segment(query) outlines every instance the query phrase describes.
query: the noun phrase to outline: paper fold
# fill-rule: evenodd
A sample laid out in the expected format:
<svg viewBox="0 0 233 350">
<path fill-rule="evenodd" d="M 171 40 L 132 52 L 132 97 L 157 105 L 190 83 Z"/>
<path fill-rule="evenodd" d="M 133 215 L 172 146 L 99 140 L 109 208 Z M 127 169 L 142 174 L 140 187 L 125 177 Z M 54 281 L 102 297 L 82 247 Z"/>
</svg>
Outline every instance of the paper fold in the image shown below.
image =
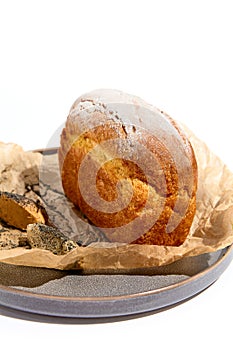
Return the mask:
<svg viewBox="0 0 233 350">
<path fill-rule="evenodd" d="M 216 155 L 211 152 L 204 142 L 200 140 L 186 128 L 184 128 L 190 140 L 197 158 L 198 172 L 197 210 L 190 233 L 184 244 L 179 247 L 168 247 L 160 246 L 115 244 L 102 241 L 102 234 L 98 230 L 94 231 L 92 226 L 87 224 L 86 220 L 67 200 L 62 192 L 58 170 L 57 155 L 44 156 L 31 152 L 25 152 L 17 145 L 0 143 L 0 153 L 1 173 L 0 190 L 20 191 L 24 195 L 28 187 L 21 173 L 27 174 L 27 182 L 31 182 L 29 196 L 37 196 L 33 188 L 38 188 L 39 179 L 41 176 L 41 190 L 43 194 L 42 198 L 47 206 L 49 214 L 62 231 L 72 238 L 84 242 L 87 246 L 79 247 L 64 255 L 55 255 L 49 251 L 37 249 L 16 248 L 9 250 L 0 250 L 0 262 L 11 264 L 58 269 L 63 270 L 72 269 L 79 270 L 85 273 L 123 273 L 141 270 L 148 274 L 151 268 L 168 264 L 185 257 L 209 253 L 225 248 L 233 243 L 233 175 L 222 161 Z M 10 187 L 6 169 L 10 166 L 15 178 Z M 51 175 L 51 183 L 46 184 L 44 180 L 50 181 L 48 174 Z M 59 217 L 60 211 L 65 211 L 66 215 Z M 51 207 L 51 200 L 54 206 Z"/>
</svg>

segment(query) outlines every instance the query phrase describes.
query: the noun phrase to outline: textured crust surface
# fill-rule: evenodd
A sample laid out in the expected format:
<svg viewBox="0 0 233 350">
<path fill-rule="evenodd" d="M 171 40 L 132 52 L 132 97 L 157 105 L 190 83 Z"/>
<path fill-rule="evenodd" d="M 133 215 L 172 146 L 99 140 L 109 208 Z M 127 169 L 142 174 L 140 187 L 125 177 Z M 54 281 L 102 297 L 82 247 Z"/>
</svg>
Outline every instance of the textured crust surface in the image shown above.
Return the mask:
<svg viewBox="0 0 233 350">
<path fill-rule="evenodd" d="M 27 244 L 27 235 L 25 231 L 21 231 L 17 229 L 12 229 L 12 227 L 8 227 L 0 221 L 0 250 L 3 250 L 10 249 L 22 246 L 26 246 Z"/>
<path fill-rule="evenodd" d="M 58 255 L 64 254 L 68 252 L 77 247 L 77 244 L 71 240 L 70 240 L 57 229 L 53 227 L 42 224 L 36 223 L 38 224 L 29 224 L 27 227 L 27 240 L 31 248 L 37 248 L 49 250 Z"/>
<path fill-rule="evenodd" d="M 160 119 L 166 126 L 166 140 L 148 129 L 148 115 L 142 110 L 139 120 L 140 124 L 134 123 L 134 114 L 130 124 L 126 122 L 120 113 L 115 113 L 103 102 L 98 97 L 105 93 L 100 91 L 78 99 L 72 107 L 61 136 L 61 146 L 59 150 L 59 158 L 63 187 L 66 195 L 90 220 L 95 225 L 101 228 L 110 241 L 144 244 L 167 245 L 173 245 L 178 246 L 184 242 L 189 232 L 196 209 L 197 167 L 194 153 L 191 145 L 186 136 L 170 117 L 147 104 L 142 100 L 123 94 L 123 103 L 128 100 L 135 106 L 142 106 L 151 112 L 154 118 Z M 100 198 L 109 203 L 117 199 L 117 186 L 122 179 L 127 180 L 132 189 L 131 201 L 127 202 L 128 195 L 127 191 L 121 193 L 121 202 L 129 204 L 116 212 L 105 212 L 98 209 L 98 202 L 91 206 L 83 196 L 79 184 L 79 173 L 86 156 L 92 157 L 92 163 L 97 169 L 95 186 Z M 96 147 L 107 140 L 118 140 L 118 144 L 122 157 L 110 157 L 111 150 L 99 147 L 97 159 L 91 152 Z M 82 186 L 88 188 L 90 193 L 95 190 L 91 188 L 89 176 L 85 176 Z M 132 150 L 131 160 L 125 159 L 123 154 L 128 153 L 128 149 Z M 111 92 L 116 100 L 122 97 L 118 92 Z M 150 153 L 151 161 L 148 162 L 147 154 L 143 154 L 143 149 Z M 167 230 L 172 220 L 174 229 Z M 86 174 L 90 174 L 93 168 L 87 168 Z M 158 129 L 160 122 L 156 120 Z M 165 191 L 163 180 L 166 182 Z M 135 236 L 136 231 L 141 233 Z M 146 173 L 141 169 L 146 169 Z"/>
</svg>

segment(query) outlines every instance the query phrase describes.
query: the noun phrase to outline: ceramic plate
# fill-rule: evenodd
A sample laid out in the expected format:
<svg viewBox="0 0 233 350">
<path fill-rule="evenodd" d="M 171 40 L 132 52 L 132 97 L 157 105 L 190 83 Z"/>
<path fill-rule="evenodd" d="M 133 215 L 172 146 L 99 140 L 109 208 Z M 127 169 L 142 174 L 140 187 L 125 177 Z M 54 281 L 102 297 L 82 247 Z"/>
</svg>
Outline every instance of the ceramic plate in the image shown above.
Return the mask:
<svg viewBox="0 0 233 350">
<path fill-rule="evenodd" d="M 125 316 L 159 309 L 170 306 L 194 296 L 215 282 L 227 267 L 233 258 L 233 246 L 220 251 L 195 257 L 185 258 L 167 266 L 158 268 L 155 275 L 82 275 L 76 272 L 67 272 L 55 270 L 11 265 L 0 263 L 0 304 L 15 309 L 45 315 L 67 317 L 90 318 Z"/>
</svg>

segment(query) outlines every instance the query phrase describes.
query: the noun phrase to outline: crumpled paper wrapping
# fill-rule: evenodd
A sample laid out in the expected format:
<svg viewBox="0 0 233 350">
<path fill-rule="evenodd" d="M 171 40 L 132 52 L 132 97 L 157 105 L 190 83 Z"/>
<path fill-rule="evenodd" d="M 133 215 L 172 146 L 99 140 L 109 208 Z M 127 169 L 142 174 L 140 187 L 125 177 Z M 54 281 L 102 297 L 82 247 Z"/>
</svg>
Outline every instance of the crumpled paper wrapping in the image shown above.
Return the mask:
<svg viewBox="0 0 233 350">
<path fill-rule="evenodd" d="M 167 265 L 185 257 L 209 253 L 225 248 L 233 243 L 233 175 L 222 161 L 210 151 L 208 147 L 191 132 L 185 128 L 195 152 L 198 165 L 197 211 L 189 235 L 183 245 L 176 247 L 141 245 L 115 244 L 104 241 L 104 236 L 97 230 L 93 230 L 92 226 L 87 224 L 86 219 L 67 200 L 62 192 L 56 154 L 52 156 L 43 156 L 39 153 L 25 152 L 17 145 L 11 145 L 0 144 L 0 190 L 14 191 L 32 197 L 38 197 L 38 171 L 42 171 L 40 175 L 41 181 L 40 191 L 50 217 L 54 222 L 64 233 L 72 238 L 81 241 L 85 246 L 78 247 L 65 255 L 55 255 L 49 251 L 38 249 L 27 249 L 20 247 L 8 250 L 0 250 L 0 261 L 11 264 L 67 270 L 72 269 L 79 270 L 85 273 L 130 273 L 138 271 L 149 273 L 156 267 Z M 7 171 L 13 172 L 15 181 L 9 181 L 7 175 Z M 50 184 L 49 176 L 45 176 L 46 171 L 52 173 Z M 66 211 L 62 218 L 59 213 Z"/>
</svg>

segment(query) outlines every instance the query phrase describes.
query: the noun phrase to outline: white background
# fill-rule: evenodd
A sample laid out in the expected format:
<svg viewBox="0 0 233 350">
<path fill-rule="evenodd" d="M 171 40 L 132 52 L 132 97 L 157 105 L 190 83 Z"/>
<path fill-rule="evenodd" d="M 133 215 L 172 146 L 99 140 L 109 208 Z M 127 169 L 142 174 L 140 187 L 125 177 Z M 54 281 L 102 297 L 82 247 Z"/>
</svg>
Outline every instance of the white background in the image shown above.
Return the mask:
<svg viewBox="0 0 233 350">
<path fill-rule="evenodd" d="M 147 1 L 121 1 L 89 1 L 59 1 L 24 1 L 0 0 L 0 141 L 19 143 L 25 150 L 45 147 L 56 129 L 63 123 L 73 102 L 79 95 L 97 88 L 116 88 L 139 96 L 167 112 L 176 119 L 183 122 L 208 144 L 211 149 L 233 170 L 231 119 L 233 115 L 232 93 L 233 89 L 233 14 L 231 1 Z M 55 349 L 72 347 L 99 348 L 164 348 L 194 349 L 201 348 L 229 348 L 231 340 L 231 323 L 228 318 L 233 312 L 232 264 L 213 286 L 190 301 L 163 312 L 111 323 L 66 323 L 39 322 L 35 319 L 0 309 L 0 339 L 8 339 L 13 347 L 29 349 L 35 341 L 35 348 L 41 348 L 47 345 Z"/>
</svg>

